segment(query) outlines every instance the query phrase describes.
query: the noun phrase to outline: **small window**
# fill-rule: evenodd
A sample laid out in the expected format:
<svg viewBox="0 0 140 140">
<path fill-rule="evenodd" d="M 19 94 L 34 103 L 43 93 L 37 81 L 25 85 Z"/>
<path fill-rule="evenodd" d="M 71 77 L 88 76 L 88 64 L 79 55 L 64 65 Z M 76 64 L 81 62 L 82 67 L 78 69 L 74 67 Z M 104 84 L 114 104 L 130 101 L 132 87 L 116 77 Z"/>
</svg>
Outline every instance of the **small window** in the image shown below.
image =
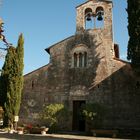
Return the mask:
<svg viewBox="0 0 140 140">
<path fill-rule="evenodd" d="M 33 89 L 34 88 L 34 84 L 35 84 L 33 80 L 31 83 L 31 88 Z"/>
<path fill-rule="evenodd" d="M 82 53 L 79 53 L 79 67 L 82 67 L 83 56 Z"/>
<path fill-rule="evenodd" d="M 74 59 L 73 58 L 74 63 L 74 67 L 82 67 L 80 68 L 84 67 L 87 67 L 87 52 L 82 52 L 78 53 L 74 53 L 73 57 Z"/>
<path fill-rule="evenodd" d="M 88 61 L 88 52 L 87 54 L 88 50 L 88 47 L 87 46 L 83 44 L 80 44 L 75 47 L 74 48 L 71 53 L 72 67 L 74 67 L 77 68 L 75 67 L 80 68 L 87 67 Z"/>
<path fill-rule="evenodd" d="M 137 81 L 136 84 L 136 88 L 139 89 L 140 87 L 140 81 Z"/>
<path fill-rule="evenodd" d="M 74 67 L 77 67 L 77 55 L 78 54 L 74 53 Z"/>
<path fill-rule="evenodd" d="M 84 67 L 88 66 L 87 65 L 87 52 L 84 52 Z"/>
<path fill-rule="evenodd" d="M 119 46 L 116 44 L 114 44 L 114 50 L 116 59 L 117 58 L 119 58 Z"/>
</svg>

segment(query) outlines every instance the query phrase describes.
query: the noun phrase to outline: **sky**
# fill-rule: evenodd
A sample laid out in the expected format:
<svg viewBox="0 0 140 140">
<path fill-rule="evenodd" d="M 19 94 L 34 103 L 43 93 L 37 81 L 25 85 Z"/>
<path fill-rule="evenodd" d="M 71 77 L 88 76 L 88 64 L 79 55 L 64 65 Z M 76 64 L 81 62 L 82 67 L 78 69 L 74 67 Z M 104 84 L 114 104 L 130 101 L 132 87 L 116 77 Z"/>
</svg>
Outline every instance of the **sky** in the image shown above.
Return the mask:
<svg viewBox="0 0 140 140">
<path fill-rule="evenodd" d="M 4 27 L 5 31 L 4 34 L 6 37 L 8 42 L 16 46 L 19 34 L 23 32 L 25 42 L 24 45 L 24 74 L 26 74 L 45 65 L 49 63 L 49 54 L 44 49 L 70 36 L 75 34 L 76 28 L 76 11 L 75 7 L 81 4 L 87 0 L 0 0 L 0 18 L 2 18 L 4 22 Z M 127 48 L 128 39 L 127 20 L 127 14 L 126 10 L 127 6 L 127 0 L 113 0 L 113 21 L 114 43 L 119 44 L 120 50 L 120 57 L 124 60 L 126 60 Z M 0 58 L 0 70 L 3 64 L 4 59 Z M 3 43 L 0 41 L 0 47 L 4 47 Z"/>
</svg>

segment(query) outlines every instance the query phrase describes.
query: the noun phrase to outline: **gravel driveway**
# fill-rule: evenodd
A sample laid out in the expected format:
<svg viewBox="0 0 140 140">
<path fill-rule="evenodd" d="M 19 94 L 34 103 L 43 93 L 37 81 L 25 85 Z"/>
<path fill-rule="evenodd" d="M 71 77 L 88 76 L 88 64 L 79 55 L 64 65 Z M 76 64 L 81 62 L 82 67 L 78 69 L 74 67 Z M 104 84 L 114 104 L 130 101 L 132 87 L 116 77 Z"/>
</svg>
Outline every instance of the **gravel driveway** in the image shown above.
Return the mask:
<svg viewBox="0 0 140 140">
<path fill-rule="evenodd" d="M 105 138 L 101 138 L 97 137 L 99 138 L 93 137 L 80 136 L 72 135 L 60 135 L 54 134 L 38 135 L 28 135 L 30 134 L 26 135 L 13 134 L 5 133 L 0 133 L 0 140 L 129 140 L 127 139 L 121 139 Z M 133 139 L 128 139 L 131 140 Z"/>
</svg>

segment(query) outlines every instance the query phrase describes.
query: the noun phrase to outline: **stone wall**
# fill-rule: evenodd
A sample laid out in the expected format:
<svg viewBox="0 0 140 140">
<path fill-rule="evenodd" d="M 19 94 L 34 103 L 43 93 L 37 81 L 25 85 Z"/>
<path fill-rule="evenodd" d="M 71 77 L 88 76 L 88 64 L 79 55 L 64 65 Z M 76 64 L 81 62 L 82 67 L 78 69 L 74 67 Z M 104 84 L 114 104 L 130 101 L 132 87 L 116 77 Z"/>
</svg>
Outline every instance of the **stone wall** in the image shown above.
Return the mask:
<svg viewBox="0 0 140 140">
<path fill-rule="evenodd" d="M 137 79 L 130 65 L 118 59 L 110 59 L 111 54 L 110 47 L 108 47 L 112 45 L 106 42 L 98 44 L 100 38 L 97 33 L 97 29 L 95 37 L 93 31 L 90 35 L 90 32 L 86 32 L 83 34 L 69 38 L 60 43 L 57 44 L 50 49 L 51 59 L 49 65 L 43 67 L 25 76 L 24 89 L 22 103 L 21 114 L 21 118 L 23 122 L 28 123 L 34 123 L 36 124 L 40 122 L 38 119 L 38 114 L 43 108 L 43 104 L 59 103 L 63 103 L 68 106 L 70 111 L 73 112 L 73 101 L 79 100 L 84 100 L 88 103 L 97 102 L 95 103 L 103 104 L 108 110 L 107 114 L 105 115 L 105 119 L 102 125 L 105 128 L 140 128 L 139 122 L 140 120 L 140 101 L 139 103 L 140 95 L 140 87 L 137 87 L 137 84 L 140 80 L 137 76 Z M 72 63 L 72 59 L 71 52 L 75 46 L 79 44 L 83 44 L 88 47 L 88 66 L 84 68 L 75 68 L 71 67 Z M 68 130 L 72 130 L 72 114 L 71 114 L 67 128 Z M 106 52 L 110 52 L 110 54 Z"/>
<path fill-rule="evenodd" d="M 96 3 L 93 5 L 94 0 L 86 3 L 77 7 L 77 30 L 76 35 L 68 38 L 52 46 L 46 50 L 50 55 L 50 63 L 43 67 L 24 76 L 24 89 L 22 99 L 21 109 L 20 116 L 22 123 L 31 123 L 36 124 L 40 123 L 39 114 L 43 110 L 43 105 L 47 104 L 56 103 L 62 103 L 66 105 L 71 113 L 67 121 L 70 123 L 63 122 L 68 125 L 63 128 L 66 130 L 72 130 L 73 118 L 73 101 L 84 101 L 87 103 L 97 103 L 101 104 L 107 108 L 102 125 L 103 128 L 114 129 L 124 129 L 122 128 L 140 129 L 140 123 L 138 123 L 140 120 L 140 77 L 136 76 L 131 67 L 129 63 L 123 61 L 115 58 L 114 53 L 114 46 L 112 32 L 112 3 L 102 2 Z M 104 28 L 100 29 L 96 29 L 84 30 L 83 16 L 83 12 L 85 8 L 90 7 L 96 8 L 98 6 L 103 6 L 105 10 L 105 24 Z M 73 50 L 78 47 L 87 51 L 87 61 L 88 63 L 86 67 L 73 67 Z M 78 46 L 82 46 L 81 48 Z"/>
<path fill-rule="evenodd" d="M 24 76 L 24 85 L 22 98 L 20 114 L 20 120 L 24 125 L 24 123 L 28 124 L 33 123 L 38 124 L 39 122 L 38 117 L 40 116 L 38 115 L 42 109 L 43 105 L 45 104 L 48 99 L 46 97 L 47 86 L 46 82 L 47 76 L 47 70 L 49 66 L 50 65 L 46 65 Z M 38 121 L 38 122 L 36 121 L 37 119 Z"/>
</svg>

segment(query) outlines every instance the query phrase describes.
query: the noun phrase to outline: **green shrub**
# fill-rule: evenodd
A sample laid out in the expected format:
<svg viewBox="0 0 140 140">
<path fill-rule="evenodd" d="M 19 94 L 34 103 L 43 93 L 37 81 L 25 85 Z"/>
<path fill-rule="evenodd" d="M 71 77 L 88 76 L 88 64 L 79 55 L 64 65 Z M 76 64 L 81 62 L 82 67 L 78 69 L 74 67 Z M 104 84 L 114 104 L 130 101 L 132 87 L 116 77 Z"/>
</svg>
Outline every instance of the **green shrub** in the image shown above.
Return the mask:
<svg viewBox="0 0 140 140">
<path fill-rule="evenodd" d="M 49 127 L 49 130 L 55 132 L 53 131 L 57 131 L 59 129 L 61 130 L 64 125 L 64 123 L 68 121 L 68 117 L 69 113 L 66 107 L 62 104 L 51 104 L 46 106 L 45 106 L 42 112 L 41 113 L 41 119 L 45 121 L 47 127 Z"/>
<path fill-rule="evenodd" d="M 103 105 L 96 103 L 89 103 L 91 104 L 87 104 L 82 107 L 82 111 L 81 111 L 83 115 L 86 119 L 87 124 L 90 130 L 91 127 L 92 129 L 95 128 L 100 128 L 102 126 L 103 118 L 104 120 L 105 109 Z"/>
</svg>

